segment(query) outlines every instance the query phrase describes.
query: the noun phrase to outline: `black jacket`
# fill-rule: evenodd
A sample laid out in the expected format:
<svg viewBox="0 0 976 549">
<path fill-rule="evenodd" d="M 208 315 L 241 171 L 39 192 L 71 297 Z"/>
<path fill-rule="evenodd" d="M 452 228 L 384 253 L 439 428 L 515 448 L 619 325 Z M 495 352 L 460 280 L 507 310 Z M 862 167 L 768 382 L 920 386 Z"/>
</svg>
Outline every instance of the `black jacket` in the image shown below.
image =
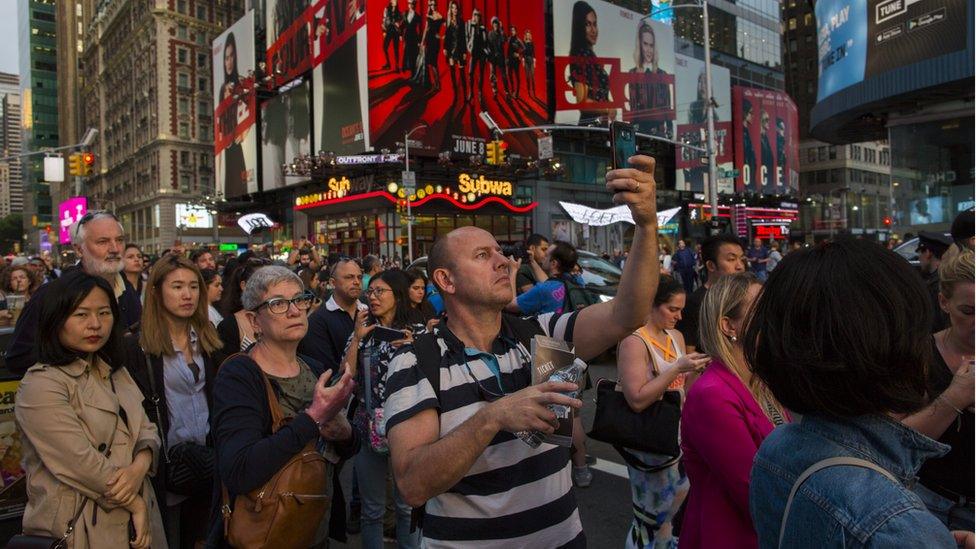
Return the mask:
<svg viewBox="0 0 976 549">
<path fill-rule="evenodd" d="M 307 414 L 300 414 L 273 434 L 271 412 L 260 367 L 249 356 L 240 354 L 222 364 L 216 377 L 214 388 L 214 406 L 211 418 L 211 431 L 215 444 L 219 477 L 227 488 L 232 500 L 236 495 L 250 492 L 265 483 L 310 442 L 319 436 L 318 428 Z M 339 480 L 339 466 L 334 468 L 333 487 L 329 537 L 345 542 L 345 503 Z M 223 522 L 219 510 L 219 497 L 211 515 L 211 524 L 208 546 L 222 546 Z M 341 459 L 347 459 L 356 453 L 360 444 L 353 430 L 353 437 L 348 443 L 336 445 Z M 317 377 L 325 371 L 322 364 L 307 357 L 301 356 Z M 280 389 L 272 379 L 271 384 L 277 394 Z"/>
<path fill-rule="evenodd" d="M 22 375 L 37 362 L 37 333 L 42 303 L 50 285 L 49 283 L 41 286 L 26 304 L 19 317 L 6 352 L 6 366 L 11 373 Z M 138 294 L 129 281 L 123 276 L 125 288 L 118 301 L 121 316 L 126 328 L 133 326 L 139 322 L 142 309 L 141 302 Z M 80 267 L 75 266 L 68 269 L 75 269 Z"/>
<path fill-rule="evenodd" d="M 163 360 L 161 355 L 150 355 L 152 365 L 155 390 L 150 382 L 145 353 L 139 344 L 138 334 L 131 333 L 124 336 L 125 358 L 125 366 L 145 398 L 143 405 L 147 415 L 158 427 L 160 437 L 165 441 L 170 427 L 169 412 L 164 385 Z M 204 387 L 209 411 L 213 414 L 213 386 L 217 371 L 217 365 L 210 355 L 201 351 L 204 362 L 205 383 Z M 152 481 L 159 502 L 166 502 L 166 475 L 165 458 L 163 458 Z M 158 398 L 158 417 L 152 400 L 154 393 Z M 160 504 L 161 512 L 166 513 L 166 504 Z"/>
<path fill-rule="evenodd" d="M 323 364 L 325 369 L 337 372 L 344 353 L 346 345 L 354 330 L 354 322 L 352 317 L 342 309 L 328 311 L 329 301 L 324 304 L 309 317 L 309 324 L 307 334 L 300 344 L 298 350 L 299 354 L 310 357 Z"/>
</svg>

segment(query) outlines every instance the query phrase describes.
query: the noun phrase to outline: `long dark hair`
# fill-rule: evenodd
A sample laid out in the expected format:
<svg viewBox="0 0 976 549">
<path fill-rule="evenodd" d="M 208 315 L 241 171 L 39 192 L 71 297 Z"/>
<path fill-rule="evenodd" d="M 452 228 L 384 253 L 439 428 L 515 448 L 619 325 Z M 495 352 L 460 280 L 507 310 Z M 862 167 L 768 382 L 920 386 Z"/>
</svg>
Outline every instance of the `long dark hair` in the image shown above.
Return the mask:
<svg viewBox="0 0 976 549">
<path fill-rule="evenodd" d="M 69 317 L 92 291 L 97 288 L 105 292 L 108 297 L 113 317 L 112 329 L 106 342 L 96 354 L 114 370 L 122 367 L 124 355 L 122 349 L 123 323 L 114 291 L 105 279 L 85 273 L 82 269 L 73 269 L 66 272 L 51 284 L 49 290 L 42 303 L 38 326 L 38 359 L 40 363 L 56 366 L 65 366 L 80 358 L 87 358 L 82 353 L 65 347 L 60 340 L 60 333 Z"/>
<path fill-rule="evenodd" d="M 405 271 L 398 269 L 390 269 L 373 276 L 370 280 L 369 287 L 377 280 L 381 280 L 391 287 L 395 301 L 395 310 L 391 328 L 398 329 L 406 328 L 418 323 L 423 323 L 423 319 L 418 311 L 412 307 L 409 295 L 409 287 L 412 281 Z"/>
<path fill-rule="evenodd" d="M 574 56 L 586 54 L 592 51 L 592 47 L 589 43 L 586 37 L 586 16 L 596 11 L 586 1 L 580 0 L 574 4 L 572 16 L 570 55 Z"/>
<path fill-rule="evenodd" d="M 425 274 L 420 269 L 414 268 L 406 271 L 409 281 L 408 290 L 416 281 L 420 280 L 423 282 L 425 289 L 424 295 L 420 303 L 415 306 L 415 310 L 419 311 L 423 317 L 425 321 L 436 316 L 436 311 L 433 306 L 429 301 L 426 291 L 428 284 L 428 280 Z"/>
<path fill-rule="evenodd" d="M 224 285 L 224 290 L 218 308 L 219 312 L 226 317 L 234 314 L 243 308 L 241 300 L 241 296 L 243 292 L 241 288 L 241 283 L 245 283 L 256 270 L 264 266 L 270 265 L 271 261 L 267 259 L 255 256 L 251 256 L 245 260 L 238 263 Z"/>
<path fill-rule="evenodd" d="M 225 41 L 223 53 L 224 54 L 221 59 L 221 64 L 224 76 L 224 84 L 233 83 L 238 83 L 240 78 L 238 68 L 238 56 L 239 52 L 236 43 L 236 39 L 234 33 L 230 31 Z M 232 73 L 227 74 L 225 65 L 224 64 L 224 58 L 229 47 L 232 47 L 234 51 L 234 67 Z"/>
</svg>

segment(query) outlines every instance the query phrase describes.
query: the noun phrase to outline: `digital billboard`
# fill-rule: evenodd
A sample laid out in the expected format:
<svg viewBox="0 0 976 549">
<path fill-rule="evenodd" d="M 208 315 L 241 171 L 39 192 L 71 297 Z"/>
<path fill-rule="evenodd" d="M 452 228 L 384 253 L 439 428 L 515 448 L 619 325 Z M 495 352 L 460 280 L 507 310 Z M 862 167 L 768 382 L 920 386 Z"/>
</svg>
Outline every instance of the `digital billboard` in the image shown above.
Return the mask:
<svg viewBox="0 0 976 549">
<path fill-rule="evenodd" d="M 482 154 L 489 131 L 479 119 L 478 113 L 486 110 L 501 127 L 527 126 L 545 123 L 548 118 L 546 63 L 546 29 L 543 0 L 420 0 L 410 4 L 405 0 L 377 0 L 368 2 L 370 138 L 374 147 L 394 148 L 406 133 L 420 125 L 427 126 L 411 136 L 411 150 L 431 154 L 447 151 L 463 155 Z M 527 134 L 514 134 L 505 138 L 513 150 L 527 154 L 535 151 L 535 137 Z"/>
<path fill-rule="evenodd" d="M 59 230 L 59 244 L 64 245 L 71 243 L 71 227 L 81 219 L 87 212 L 87 197 L 73 197 L 59 204 L 58 208 Z"/>
<path fill-rule="evenodd" d="M 265 0 L 265 16 L 266 60 L 269 73 L 274 77 L 274 86 L 280 86 L 296 78 L 311 68 L 310 37 L 312 33 L 311 0 Z"/>
<path fill-rule="evenodd" d="M 311 153 L 311 135 L 309 101 L 309 83 L 302 83 L 262 104 L 261 126 L 262 154 L 262 190 L 266 191 L 280 188 L 290 183 L 295 183 L 308 179 L 294 176 L 285 176 L 282 170 L 282 165 L 291 163 L 298 155 Z"/>
<path fill-rule="evenodd" d="M 345 0 L 318 0 L 312 10 L 314 29 L 311 51 L 314 129 L 314 151 L 329 151 L 339 154 L 358 154 L 369 148 L 369 136 L 365 122 L 368 118 L 368 110 L 366 62 L 367 55 L 366 16 L 364 4 Z"/>
<path fill-rule="evenodd" d="M 253 74 L 255 68 L 254 47 L 254 12 L 250 11 L 214 40 L 212 47 L 214 98 L 214 144 L 216 187 L 227 199 L 257 192 L 256 164 L 257 160 L 257 137 L 254 125 L 256 118 L 256 98 Z"/>
<path fill-rule="evenodd" d="M 818 32 L 819 71 L 818 102 L 840 90 L 895 68 L 965 49 L 967 38 L 967 26 L 969 18 L 966 0 L 821 0 L 815 4 Z"/>
<path fill-rule="evenodd" d="M 736 179 L 735 192 L 752 192 L 764 194 L 789 194 L 797 192 L 798 176 L 798 117 L 797 108 L 790 97 L 783 92 L 736 86 L 732 90 L 733 118 L 734 166 L 740 172 Z"/>
<path fill-rule="evenodd" d="M 647 20 L 640 14 L 600 0 L 574 1 L 566 0 L 553 3 L 555 98 L 556 122 L 573 124 L 606 123 L 607 119 L 623 120 L 635 124 L 639 131 L 669 139 L 674 139 L 674 123 L 676 116 L 674 34 L 672 27 L 658 21 Z"/>
<path fill-rule="evenodd" d="M 707 102 L 709 96 L 707 92 L 704 61 L 678 54 L 675 58 L 675 70 L 677 106 L 676 111 L 676 140 L 703 148 L 706 144 L 707 128 Z M 718 193 L 730 194 L 734 192 L 734 179 L 721 174 L 733 169 L 732 118 L 730 73 L 728 69 L 712 65 L 712 97 L 718 106 L 714 109 L 716 163 L 719 170 Z M 705 156 L 697 151 L 683 147 L 676 147 L 676 190 L 690 191 L 700 193 L 705 191 L 708 167 L 704 162 Z"/>
</svg>

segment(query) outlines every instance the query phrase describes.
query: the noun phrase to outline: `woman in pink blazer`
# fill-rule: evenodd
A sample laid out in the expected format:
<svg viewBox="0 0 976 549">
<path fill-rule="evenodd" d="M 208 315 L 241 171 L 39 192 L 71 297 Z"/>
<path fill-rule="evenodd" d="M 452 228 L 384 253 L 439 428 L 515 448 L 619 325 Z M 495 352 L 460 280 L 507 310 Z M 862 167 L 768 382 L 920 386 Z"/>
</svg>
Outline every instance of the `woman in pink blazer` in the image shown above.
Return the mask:
<svg viewBox="0 0 976 549">
<path fill-rule="evenodd" d="M 749 512 L 749 480 L 753 459 L 762 441 L 776 426 L 790 420 L 789 416 L 764 385 L 752 377 L 745 360 L 740 339 L 752 306 L 762 287 L 751 272 L 724 276 L 709 289 L 702 303 L 700 313 L 700 340 L 703 352 L 715 358 L 690 391 L 683 409 L 681 426 L 683 461 L 691 486 L 681 530 L 679 546 L 683 548 L 756 548 L 758 543 Z"/>
</svg>

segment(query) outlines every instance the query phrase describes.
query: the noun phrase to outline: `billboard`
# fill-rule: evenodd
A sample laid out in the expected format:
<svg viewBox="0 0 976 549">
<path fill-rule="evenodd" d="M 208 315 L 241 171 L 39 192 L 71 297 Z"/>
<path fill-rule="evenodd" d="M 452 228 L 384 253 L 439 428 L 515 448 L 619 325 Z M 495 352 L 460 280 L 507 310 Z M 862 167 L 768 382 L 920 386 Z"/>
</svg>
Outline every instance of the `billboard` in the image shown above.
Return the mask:
<svg viewBox="0 0 976 549">
<path fill-rule="evenodd" d="M 798 176 L 798 120 L 797 108 L 790 97 L 783 92 L 736 86 L 732 89 L 734 156 L 734 164 L 739 173 L 736 179 L 735 192 L 752 192 L 764 194 L 789 194 L 797 192 Z"/>
<path fill-rule="evenodd" d="M 703 148 L 706 144 L 707 128 L 707 93 L 704 61 L 678 54 L 675 57 L 676 103 L 676 140 Z M 723 173 L 733 170 L 732 119 L 730 73 L 728 69 L 712 65 L 712 97 L 718 105 L 714 110 L 716 162 L 719 171 L 718 184 L 719 193 L 730 194 L 734 192 L 734 181 L 732 177 L 724 177 Z M 704 162 L 705 156 L 689 148 L 676 147 L 676 190 L 690 191 L 698 193 L 705 191 L 708 168 Z"/>
<path fill-rule="evenodd" d="M 59 204 L 58 208 L 59 230 L 59 244 L 64 245 L 71 243 L 71 227 L 81 219 L 87 212 L 87 198 L 83 196 L 79 197 L 73 197 Z"/>
<path fill-rule="evenodd" d="M 339 154 L 357 154 L 369 149 L 369 131 L 363 121 L 368 120 L 367 76 L 366 72 L 367 58 L 366 14 L 364 3 L 346 0 L 319 0 L 313 7 L 314 36 L 311 47 L 314 130 L 314 146 L 316 151 L 329 151 Z"/>
<path fill-rule="evenodd" d="M 264 26 L 266 42 L 266 60 L 269 74 L 274 76 L 273 86 L 280 86 L 296 78 L 311 68 L 310 39 L 312 28 L 311 0 L 265 0 L 265 19 Z"/>
<path fill-rule="evenodd" d="M 566 0 L 553 3 L 555 98 L 556 122 L 573 124 L 604 123 L 608 118 L 635 123 L 639 131 L 669 139 L 674 139 L 674 123 L 676 116 L 674 34 L 672 27 L 658 21 L 644 20 L 641 14 L 599 0 L 575 1 Z"/>
<path fill-rule="evenodd" d="M 822 0 L 815 3 L 818 32 L 819 71 L 818 102 L 840 90 L 895 68 L 965 49 L 967 38 L 967 28 L 970 18 L 966 0 Z"/>
<path fill-rule="evenodd" d="M 175 203 L 175 212 L 177 225 L 184 228 L 203 229 L 213 228 L 213 215 L 207 207 L 197 204 Z"/>
<path fill-rule="evenodd" d="M 545 0 L 418 0 L 415 7 L 404 0 L 376 0 L 368 3 L 370 136 L 374 147 L 395 148 L 395 143 L 403 141 L 405 133 L 425 123 L 427 127 L 412 135 L 411 148 L 429 155 L 447 151 L 463 155 L 482 154 L 489 131 L 479 119 L 478 113 L 486 110 L 501 127 L 526 126 L 544 123 L 548 120 Z M 528 134 L 514 134 L 505 139 L 514 151 L 527 154 L 535 150 L 535 137 Z"/>
<path fill-rule="evenodd" d="M 254 126 L 256 118 L 256 98 L 253 74 L 255 68 L 254 47 L 254 12 L 250 11 L 214 40 L 212 47 L 214 98 L 214 144 L 216 187 L 227 199 L 257 192 L 256 164 L 257 160 L 257 138 Z"/>
<path fill-rule="evenodd" d="M 297 155 L 311 153 L 311 135 L 309 101 L 309 84 L 304 82 L 266 102 L 262 106 L 261 126 L 262 154 L 262 190 L 266 191 L 280 188 L 290 183 L 295 183 L 308 179 L 291 176 L 285 176 L 282 170 L 282 164 L 291 164 Z"/>
</svg>

